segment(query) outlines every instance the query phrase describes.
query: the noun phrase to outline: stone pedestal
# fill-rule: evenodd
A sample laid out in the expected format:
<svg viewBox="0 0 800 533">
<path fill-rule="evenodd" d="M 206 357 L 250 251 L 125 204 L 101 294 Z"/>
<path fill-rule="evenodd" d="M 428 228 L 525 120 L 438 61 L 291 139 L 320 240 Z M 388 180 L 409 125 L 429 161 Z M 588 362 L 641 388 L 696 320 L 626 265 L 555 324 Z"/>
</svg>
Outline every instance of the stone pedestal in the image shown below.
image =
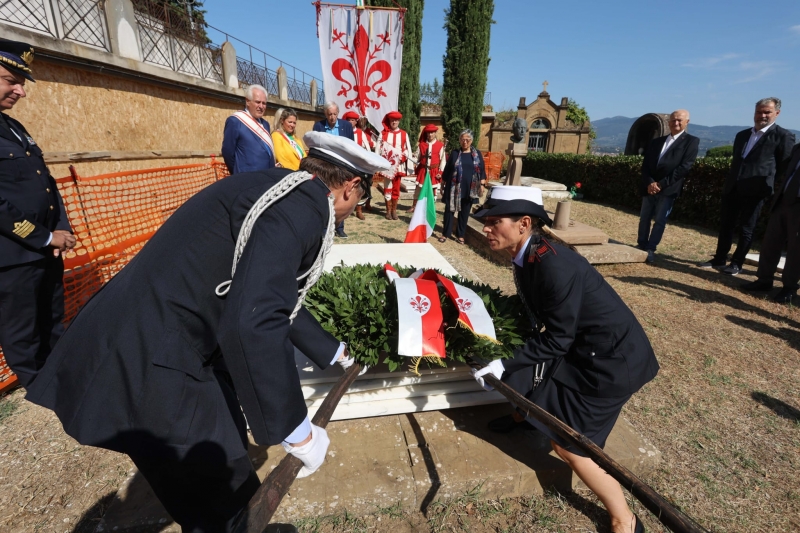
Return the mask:
<svg viewBox="0 0 800 533">
<path fill-rule="evenodd" d="M 508 148 L 506 152 L 509 158 L 509 163 L 507 173 L 507 177 L 505 185 L 512 185 L 517 186 L 521 185 L 522 163 L 523 158 L 527 155 L 527 145 L 523 142 L 521 143 L 509 143 Z"/>
</svg>

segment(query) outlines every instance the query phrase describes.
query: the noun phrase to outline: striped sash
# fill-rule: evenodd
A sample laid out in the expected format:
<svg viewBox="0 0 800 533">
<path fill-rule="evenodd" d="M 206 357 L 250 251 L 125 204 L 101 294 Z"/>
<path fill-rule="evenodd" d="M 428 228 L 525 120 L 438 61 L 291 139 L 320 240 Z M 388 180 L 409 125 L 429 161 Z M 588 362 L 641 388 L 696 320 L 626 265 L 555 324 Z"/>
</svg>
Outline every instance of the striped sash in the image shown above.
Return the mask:
<svg viewBox="0 0 800 533">
<path fill-rule="evenodd" d="M 274 147 L 272 139 L 268 131 L 246 111 L 236 111 L 233 116 L 235 117 L 266 144 L 271 154 L 274 154 Z"/>
</svg>

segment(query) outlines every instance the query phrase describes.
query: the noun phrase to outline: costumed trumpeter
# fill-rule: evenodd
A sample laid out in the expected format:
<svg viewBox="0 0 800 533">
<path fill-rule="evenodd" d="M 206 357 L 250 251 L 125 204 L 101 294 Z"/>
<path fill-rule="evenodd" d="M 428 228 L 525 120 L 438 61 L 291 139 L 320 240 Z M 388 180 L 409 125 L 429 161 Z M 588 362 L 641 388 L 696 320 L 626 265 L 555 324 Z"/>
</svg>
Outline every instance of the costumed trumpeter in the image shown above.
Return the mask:
<svg viewBox="0 0 800 533">
<path fill-rule="evenodd" d="M 384 127 L 379 140 L 376 144 L 376 152 L 391 163 L 394 171 L 393 177 L 384 177 L 384 195 L 386 202 L 386 212 L 385 219 L 398 220 L 397 210 L 401 189 L 401 179 L 408 175 L 407 165 L 412 153 L 410 143 L 407 132 L 398 127 L 403 115 L 396 111 L 391 111 L 385 115 L 382 123 Z"/>
<path fill-rule="evenodd" d="M 260 484 L 248 455 L 245 416 L 257 444 L 281 444 L 305 463 L 300 476 L 314 472 L 323 462 L 329 441 L 324 430 L 310 424 L 295 362 L 295 346 L 322 369 L 338 361 L 345 367 L 352 363 L 345 346 L 328 334 L 302 305 L 306 292 L 321 274 L 324 257 L 332 244 L 335 224 L 351 214 L 374 173 L 390 169 L 386 161 L 356 145 L 352 140 L 314 131 L 303 136 L 309 151 L 297 172 L 279 169 L 231 175 L 194 195 L 170 217 L 131 262 L 85 305 L 62 337 L 26 398 L 55 412 L 67 433 L 79 442 L 128 454 L 183 532 L 227 532 Z"/>
<path fill-rule="evenodd" d="M 25 81 L 33 81 L 31 65 L 35 50 L 27 43 L 0 40 L 0 342 L 6 361 L 24 387 L 31 384 L 64 330 L 62 322 L 64 317 L 63 261 L 61 253 L 75 246 L 76 240 L 72 233 L 63 202 L 55 182 L 44 161 L 42 150 L 21 123 L 5 114 L 21 99 L 26 97 Z"/>
<path fill-rule="evenodd" d="M 483 220 L 485 234 L 491 249 L 507 251 L 512 261 L 517 293 L 523 301 L 537 334 L 514 352 L 512 359 L 494 361 L 474 374 L 480 384 L 485 386 L 483 376 L 490 374 L 503 381 L 551 414 L 603 448 L 623 406 L 633 394 L 656 376 L 659 366 L 647 336 L 636 318 L 619 296 L 588 261 L 570 248 L 547 240 L 540 232 L 540 225 L 552 223 L 541 203 L 541 191 L 527 187 L 494 187 L 491 197 L 475 217 Z M 642 532 L 644 528 L 628 507 L 619 484 L 583 452 L 533 418 L 527 421 L 551 439 L 553 449 L 601 500 L 611 516 L 612 530 L 616 533 Z M 515 422 L 508 416 L 506 425 L 513 426 Z"/>
</svg>

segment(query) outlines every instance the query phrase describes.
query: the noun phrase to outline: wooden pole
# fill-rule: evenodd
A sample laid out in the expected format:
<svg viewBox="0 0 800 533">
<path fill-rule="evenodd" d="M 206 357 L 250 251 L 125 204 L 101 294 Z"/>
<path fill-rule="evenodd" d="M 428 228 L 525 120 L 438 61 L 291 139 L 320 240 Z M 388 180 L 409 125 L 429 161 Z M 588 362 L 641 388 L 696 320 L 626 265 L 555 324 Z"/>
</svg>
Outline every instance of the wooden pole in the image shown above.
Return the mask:
<svg viewBox="0 0 800 533">
<path fill-rule="evenodd" d="M 578 447 L 589 457 L 624 487 L 658 518 L 661 523 L 675 533 L 709 533 L 705 529 L 679 510 L 629 470 L 615 461 L 593 442 L 520 394 L 503 382 L 491 375 L 484 376 L 485 382 L 493 387 L 528 416 L 534 418 L 561 437 Z M 481 368 L 476 362 L 472 361 L 471 366 Z"/>
<path fill-rule="evenodd" d="M 243 514 L 234 527 L 234 533 L 261 533 L 265 530 L 277 508 L 304 464 L 292 454 L 287 454 L 263 482 L 248 504 Z M 330 391 L 312 419 L 312 423 L 322 428 L 326 427 L 336 407 L 344 394 L 361 371 L 362 366 L 355 362 L 339 379 Z"/>
</svg>

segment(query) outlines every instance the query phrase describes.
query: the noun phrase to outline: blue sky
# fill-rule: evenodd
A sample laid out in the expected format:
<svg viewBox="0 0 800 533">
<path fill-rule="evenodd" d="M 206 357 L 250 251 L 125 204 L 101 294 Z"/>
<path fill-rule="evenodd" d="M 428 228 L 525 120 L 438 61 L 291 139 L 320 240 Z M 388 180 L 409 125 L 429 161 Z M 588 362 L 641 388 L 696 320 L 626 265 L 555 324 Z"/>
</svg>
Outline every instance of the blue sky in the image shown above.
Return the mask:
<svg viewBox="0 0 800 533">
<path fill-rule="evenodd" d="M 593 120 L 619 115 L 638 116 L 648 112 L 669 112 L 677 108 L 689 108 L 692 122 L 704 125 L 751 125 L 755 100 L 768 96 L 778 96 L 784 103 L 778 122 L 786 127 L 800 129 L 800 0 L 776 0 L 768 4 L 739 0 L 656 1 L 652 0 L 541 2 L 530 0 L 495 0 L 495 23 L 492 27 L 488 89 L 495 109 L 515 108 L 522 95 L 530 102 L 541 90 L 543 80 L 549 81 L 548 92 L 557 104 L 562 96 L 569 96 L 585 107 Z M 208 23 L 320 78 L 321 72 L 315 24 L 315 10 L 309 0 L 204 0 Z M 426 0 L 424 10 L 421 81 L 442 80 L 442 59 L 446 46 L 446 33 L 443 29 L 444 12 L 450 0 Z M 356 3 L 351 0 L 341 0 L 337 3 Z"/>
</svg>

